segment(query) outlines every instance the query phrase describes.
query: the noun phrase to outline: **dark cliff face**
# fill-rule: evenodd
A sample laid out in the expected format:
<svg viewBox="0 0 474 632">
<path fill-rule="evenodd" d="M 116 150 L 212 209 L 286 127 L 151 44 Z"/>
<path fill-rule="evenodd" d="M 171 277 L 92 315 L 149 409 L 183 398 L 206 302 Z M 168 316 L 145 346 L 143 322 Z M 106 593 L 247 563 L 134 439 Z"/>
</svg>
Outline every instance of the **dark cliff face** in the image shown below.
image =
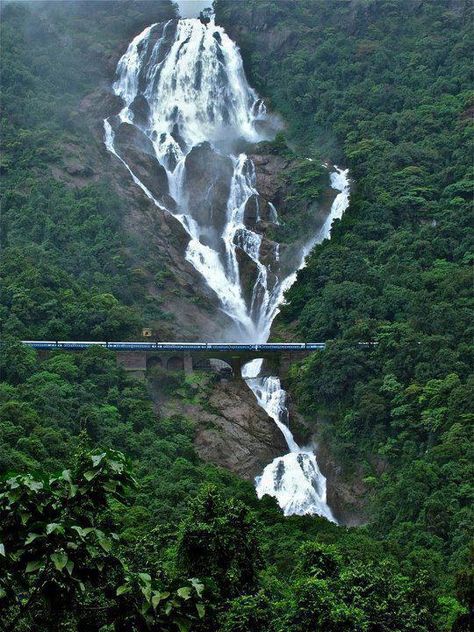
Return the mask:
<svg viewBox="0 0 474 632">
<path fill-rule="evenodd" d="M 73 147 L 77 154 L 75 162 L 87 161 L 94 171 L 91 179 L 107 174 L 110 184 L 119 195 L 126 208 L 123 227 L 130 245 L 127 252 L 130 264 L 140 272 L 147 295 L 159 298 L 161 310 L 172 315 L 172 320 L 161 321 L 159 316 L 146 321 L 146 325 L 155 329 L 162 338 L 191 340 L 200 338 L 211 339 L 230 324 L 227 318 L 218 308 L 216 297 L 192 266 L 186 261 L 184 255 L 189 239 L 183 227 L 164 207 L 173 208 L 173 202 L 168 194 L 168 183 L 165 170 L 152 156 L 152 148 L 149 139 L 135 127 L 123 123 L 116 126 L 117 141 L 121 153 L 145 185 L 162 204 L 162 208 L 157 207 L 133 181 L 130 173 L 123 163 L 105 149 L 103 119 L 115 115 L 122 107 L 121 101 L 111 94 L 111 88 L 106 85 L 83 99 L 79 107 L 80 114 L 85 136 L 88 140 L 87 147 Z M 87 178 L 78 179 L 58 170 L 58 176 L 64 178 L 73 186 L 83 186 L 88 184 Z"/>
<path fill-rule="evenodd" d="M 119 154 L 141 181 L 157 200 L 164 200 L 169 197 L 169 191 L 168 180 L 165 168 L 154 159 L 153 145 L 146 135 L 138 128 L 127 123 L 120 123 L 116 129 L 116 144 Z"/>
<path fill-rule="evenodd" d="M 163 388 L 163 374 L 151 371 L 149 378 L 150 388 L 155 404 L 156 411 L 159 416 L 168 417 L 178 414 L 190 419 L 195 426 L 195 439 L 194 444 L 198 455 L 204 460 L 226 468 L 244 478 L 253 481 L 274 458 L 287 452 L 287 447 L 283 436 L 274 422 L 257 403 L 254 395 L 243 380 L 234 380 L 218 379 L 210 373 L 197 373 L 190 377 L 186 386 L 171 394 Z"/>
</svg>

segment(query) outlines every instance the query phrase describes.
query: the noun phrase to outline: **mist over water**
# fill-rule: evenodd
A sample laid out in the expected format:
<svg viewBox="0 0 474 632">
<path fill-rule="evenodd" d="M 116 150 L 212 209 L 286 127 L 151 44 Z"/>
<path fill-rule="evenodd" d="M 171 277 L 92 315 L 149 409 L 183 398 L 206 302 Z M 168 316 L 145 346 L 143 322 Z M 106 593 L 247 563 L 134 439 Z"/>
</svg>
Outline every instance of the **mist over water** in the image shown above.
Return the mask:
<svg viewBox="0 0 474 632">
<path fill-rule="evenodd" d="M 285 292 L 296 279 L 296 269 L 304 265 L 304 259 L 314 244 L 329 236 L 332 220 L 340 216 L 348 205 L 349 191 L 347 172 L 337 169 L 331 175 L 331 185 L 339 191 L 326 221 L 317 234 L 309 238 L 291 272 L 281 270 L 279 243 L 261 261 L 262 236 L 245 220 L 249 200 L 254 200 L 258 220 L 259 202 L 254 164 L 242 150 L 244 145 L 273 137 L 278 123 L 267 113 L 264 103 L 247 83 L 239 51 L 222 28 L 211 22 L 206 27 L 197 19 L 180 19 L 150 26 L 134 38 L 118 64 L 114 92 L 123 99 L 124 106 L 119 114 L 104 121 L 106 147 L 125 165 L 134 181 L 159 208 L 172 214 L 188 233 L 189 242 L 184 255 L 214 292 L 222 310 L 234 322 L 228 331 L 222 332 L 222 340 L 265 342 Z M 326 480 L 319 471 L 312 449 L 299 449 L 287 426 L 286 396 L 277 377 L 258 377 L 261 364 L 256 361 L 245 368 L 245 377 L 261 405 L 275 421 L 286 438 L 290 452 L 267 466 L 257 481 L 257 493 L 274 495 L 286 514 L 315 513 L 334 520 L 326 501 Z M 278 209 L 272 207 L 270 221 L 278 224 Z M 139 176 L 136 165 L 146 165 L 146 176 Z M 184 2 L 179 2 L 182 12 L 192 10 Z"/>
<path fill-rule="evenodd" d="M 175 0 L 179 10 L 179 14 L 181 18 L 195 18 L 199 17 L 199 13 L 203 10 L 208 8 L 212 8 L 212 0 Z"/>
</svg>

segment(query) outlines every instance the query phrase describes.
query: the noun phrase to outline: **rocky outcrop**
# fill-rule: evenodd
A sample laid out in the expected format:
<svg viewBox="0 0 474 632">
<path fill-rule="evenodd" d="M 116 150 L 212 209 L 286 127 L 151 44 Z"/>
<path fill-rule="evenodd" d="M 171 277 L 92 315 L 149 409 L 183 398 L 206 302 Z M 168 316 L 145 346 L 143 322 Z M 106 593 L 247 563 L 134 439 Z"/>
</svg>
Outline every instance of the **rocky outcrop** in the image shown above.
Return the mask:
<svg viewBox="0 0 474 632">
<path fill-rule="evenodd" d="M 246 203 L 244 211 L 244 223 L 249 229 L 255 230 L 256 225 L 259 217 L 260 206 L 259 201 L 259 196 L 254 194 L 249 197 Z"/>
<path fill-rule="evenodd" d="M 363 482 L 361 472 L 357 472 L 354 476 L 348 477 L 343 468 L 338 463 L 328 447 L 323 441 L 319 441 L 315 446 L 317 461 L 321 471 L 327 479 L 327 501 L 334 515 L 340 524 L 350 527 L 365 525 L 369 520 L 369 514 L 367 504 L 368 496 L 366 487 Z"/>
<path fill-rule="evenodd" d="M 278 455 L 283 454 L 288 450 L 283 437 L 273 421 L 256 402 L 254 395 L 244 381 L 221 382 L 215 386 L 208 403 L 213 410 L 204 426 L 200 419 L 195 441 L 196 451 L 204 460 L 213 462 L 251 480 L 263 471 L 264 467 Z"/>
<path fill-rule="evenodd" d="M 250 157 L 255 166 L 256 174 L 256 187 L 260 195 L 260 215 L 263 219 L 268 221 L 272 213 L 268 208 L 268 202 L 272 203 L 277 208 L 283 208 L 285 201 L 285 192 L 284 181 L 281 176 L 283 175 L 290 165 L 291 161 L 278 155 L 270 154 L 252 154 Z"/>
<path fill-rule="evenodd" d="M 322 431 L 323 426 L 328 428 L 328 422 L 321 419 L 317 420 L 316 424 L 308 422 L 298 411 L 289 393 L 288 404 L 291 422 L 291 429 L 298 444 L 313 446 L 319 468 L 327 481 L 327 501 L 334 515 L 340 524 L 350 527 L 365 525 L 369 521 L 368 500 L 368 490 L 363 481 L 362 468 L 354 466 L 350 474 L 340 465 L 332 452 L 329 444 Z"/>
<path fill-rule="evenodd" d="M 227 157 L 216 152 L 207 141 L 194 147 L 187 156 L 185 162 L 185 169 L 184 184 L 188 197 L 192 202 L 189 207 L 195 220 L 201 225 L 208 227 L 210 233 L 215 234 L 217 238 L 221 235 L 227 219 L 227 206 L 230 190 L 233 171 L 232 161 Z"/>
<path fill-rule="evenodd" d="M 251 304 L 253 292 L 258 276 L 258 266 L 248 255 L 244 250 L 238 247 L 236 251 L 236 255 L 240 274 L 242 294 L 245 300 L 247 305 Z"/>
<path fill-rule="evenodd" d="M 156 160 L 154 149 L 152 143 L 146 135 L 136 127 L 127 123 L 120 123 L 115 129 L 115 146 L 118 154 L 125 161 L 132 171 L 159 202 L 169 210 L 174 210 L 175 204 L 169 194 L 169 190 L 168 177 L 165 168 Z"/>
<path fill-rule="evenodd" d="M 246 479 L 251 480 L 262 472 L 265 466 L 277 456 L 288 452 L 285 440 L 273 421 L 257 403 L 254 395 L 243 380 L 230 381 L 222 380 L 204 386 L 195 384 L 195 395 L 190 403 L 189 398 L 180 400 L 176 395 L 166 401 L 160 393 L 155 393 L 159 415 L 166 416 L 178 413 L 182 414 L 196 424 L 195 447 L 198 454 L 202 459 L 228 469 Z"/>
</svg>

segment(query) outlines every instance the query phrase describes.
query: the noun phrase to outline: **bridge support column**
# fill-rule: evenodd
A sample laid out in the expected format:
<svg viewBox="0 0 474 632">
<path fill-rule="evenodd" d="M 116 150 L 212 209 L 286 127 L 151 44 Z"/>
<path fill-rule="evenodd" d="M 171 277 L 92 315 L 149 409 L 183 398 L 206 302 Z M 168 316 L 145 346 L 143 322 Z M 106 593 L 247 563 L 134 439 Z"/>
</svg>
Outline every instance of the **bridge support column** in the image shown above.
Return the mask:
<svg viewBox="0 0 474 632">
<path fill-rule="evenodd" d="M 230 362 L 233 372 L 234 376 L 234 380 L 241 380 L 242 378 L 242 361 L 241 357 L 237 356 L 234 356 L 230 358 Z"/>
<path fill-rule="evenodd" d="M 132 373 L 136 377 L 142 380 L 145 376 L 147 365 L 147 356 L 146 352 L 132 351 L 134 352 L 119 352 L 116 354 L 117 364 L 125 369 L 125 371 Z"/>
<path fill-rule="evenodd" d="M 187 353 L 184 357 L 184 371 L 186 375 L 189 375 L 193 373 L 193 359 L 191 355 Z"/>
</svg>

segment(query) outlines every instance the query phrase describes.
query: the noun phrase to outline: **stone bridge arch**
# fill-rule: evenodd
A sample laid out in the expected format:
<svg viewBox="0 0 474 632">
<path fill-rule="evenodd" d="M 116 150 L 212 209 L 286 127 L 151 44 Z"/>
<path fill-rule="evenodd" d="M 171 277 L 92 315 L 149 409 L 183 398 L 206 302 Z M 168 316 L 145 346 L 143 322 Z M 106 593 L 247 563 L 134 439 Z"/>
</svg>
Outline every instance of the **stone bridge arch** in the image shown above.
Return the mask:
<svg viewBox="0 0 474 632">
<path fill-rule="evenodd" d="M 210 372 L 217 374 L 224 378 L 228 378 L 232 379 L 234 377 L 234 373 L 232 365 L 228 360 L 221 358 L 207 357 L 199 356 L 193 359 L 193 370 L 199 371 Z"/>
<path fill-rule="evenodd" d="M 184 371 L 184 360 L 183 356 L 172 356 L 168 358 L 167 362 L 166 367 L 168 371 Z"/>
<path fill-rule="evenodd" d="M 156 367 L 163 368 L 164 364 L 163 359 L 159 356 L 153 355 L 148 357 L 147 356 L 146 365 L 146 369 L 148 370 L 152 369 Z"/>
</svg>

